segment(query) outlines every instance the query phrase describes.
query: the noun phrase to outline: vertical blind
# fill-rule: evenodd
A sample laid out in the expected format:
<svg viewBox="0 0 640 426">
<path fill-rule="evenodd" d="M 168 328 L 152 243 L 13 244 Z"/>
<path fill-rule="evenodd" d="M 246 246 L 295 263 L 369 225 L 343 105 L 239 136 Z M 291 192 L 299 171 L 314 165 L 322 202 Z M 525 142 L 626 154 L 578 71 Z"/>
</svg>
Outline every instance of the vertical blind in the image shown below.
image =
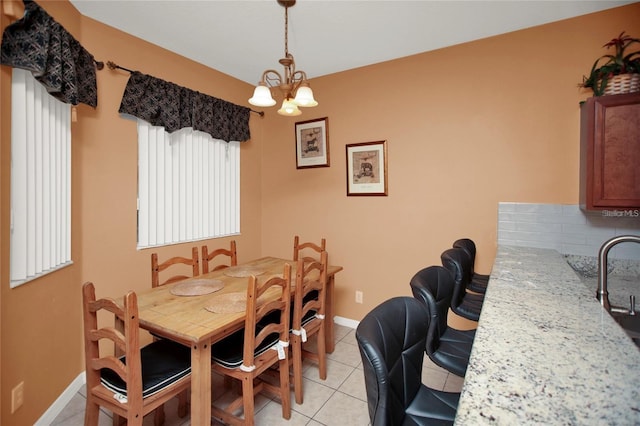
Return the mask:
<svg viewBox="0 0 640 426">
<path fill-rule="evenodd" d="M 12 80 L 11 145 L 11 272 L 11 287 L 15 287 L 29 280 L 68 264 L 71 260 L 71 106 L 56 99 L 26 70 L 14 68 Z"/>
<path fill-rule="evenodd" d="M 138 120 L 139 163 L 138 168 L 138 248 L 142 248 L 238 234 L 240 230 L 240 142 L 227 142 L 213 138 L 207 134 L 187 127 L 170 134 L 165 131 L 164 127 L 154 126 L 142 120 Z"/>
</svg>

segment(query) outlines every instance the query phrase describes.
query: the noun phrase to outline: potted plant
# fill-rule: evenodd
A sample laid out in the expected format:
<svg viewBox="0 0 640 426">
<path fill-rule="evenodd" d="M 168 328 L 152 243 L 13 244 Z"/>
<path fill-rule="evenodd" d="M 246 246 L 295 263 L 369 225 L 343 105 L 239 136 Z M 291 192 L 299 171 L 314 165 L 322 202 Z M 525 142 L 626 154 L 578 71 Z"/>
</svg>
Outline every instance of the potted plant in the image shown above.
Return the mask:
<svg viewBox="0 0 640 426">
<path fill-rule="evenodd" d="M 615 50 L 615 54 L 607 54 L 602 56 L 595 61 L 589 75 L 583 77 L 582 87 L 593 89 L 594 96 L 635 92 L 640 90 L 640 51 L 638 50 L 628 53 L 629 48 L 636 43 L 640 43 L 640 39 L 631 37 L 623 31 L 618 37 L 611 40 L 603 46 L 608 49 L 613 47 Z"/>
</svg>

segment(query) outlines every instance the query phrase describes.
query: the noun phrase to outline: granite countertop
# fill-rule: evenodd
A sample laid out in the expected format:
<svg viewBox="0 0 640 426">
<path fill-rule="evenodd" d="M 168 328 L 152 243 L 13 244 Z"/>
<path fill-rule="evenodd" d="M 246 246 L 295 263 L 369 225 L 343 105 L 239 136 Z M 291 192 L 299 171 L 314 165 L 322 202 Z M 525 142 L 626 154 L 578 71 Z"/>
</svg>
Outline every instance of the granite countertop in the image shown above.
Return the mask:
<svg viewBox="0 0 640 426">
<path fill-rule="evenodd" d="M 495 260 L 477 331 L 456 417 L 456 425 L 590 424 L 625 425 L 640 424 L 640 351 L 624 331 L 600 305 L 592 291 L 588 289 L 559 253 L 555 250 L 500 246 Z"/>
</svg>

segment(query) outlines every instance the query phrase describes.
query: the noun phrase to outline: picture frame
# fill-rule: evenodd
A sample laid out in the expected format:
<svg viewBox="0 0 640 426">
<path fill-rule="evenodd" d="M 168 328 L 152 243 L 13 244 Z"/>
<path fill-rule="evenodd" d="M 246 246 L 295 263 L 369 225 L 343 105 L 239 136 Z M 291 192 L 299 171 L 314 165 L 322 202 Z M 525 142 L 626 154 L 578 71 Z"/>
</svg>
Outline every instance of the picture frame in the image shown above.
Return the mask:
<svg viewBox="0 0 640 426">
<path fill-rule="evenodd" d="M 322 167 L 330 167 L 330 155 L 328 131 L 328 117 L 324 117 L 317 119 L 309 120 L 295 123 L 296 163 L 296 169 Z"/>
<path fill-rule="evenodd" d="M 386 141 L 376 141 L 374 142 L 369 142 L 350 144 L 346 144 L 347 170 L 347 196 L 388 196 L 388 176 L 387 153 L 387 145 Z"/>
</svg>

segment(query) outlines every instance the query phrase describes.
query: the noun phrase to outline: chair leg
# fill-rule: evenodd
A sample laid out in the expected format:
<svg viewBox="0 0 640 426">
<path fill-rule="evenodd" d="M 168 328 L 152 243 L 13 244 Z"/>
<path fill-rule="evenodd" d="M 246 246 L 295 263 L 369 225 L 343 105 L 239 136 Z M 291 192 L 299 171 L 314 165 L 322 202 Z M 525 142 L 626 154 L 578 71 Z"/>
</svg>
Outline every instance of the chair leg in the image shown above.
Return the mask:
<svg viewBox="0 0 640 426">
<path fill-rule="evenodd" d="M 317 336 L 318 363 L 319 367 L 319 376 L 321 380 L 326 380 L 327 375 L 326 352 L 326 341 L 325 337 L 324 326 L 322 326 Z"/>
<path fill-rule="evenodd" d="M 284 359 L 279 361 L 280 377 L 280 393 L 282 409 L 282 417 L 287 420 L 291 419 L 291 408 L 290 393 L 288 359 Z"/>
<path fill-rule="evenodd" d="M 242 383 L 242 392 L 244 412 L 245 426 L 254 426 L 254 415 L 255 411 L 254 402 L 254 385 L 252 377 L 247 375 L 243 378 Z"/>
<path fill-rule="evenodd" d="M 85 410 L 85 415 L 84 426 L 97 426 L 99 421 L 99 405 L 91 402 L 88 397 Z"/>
<path fill-rule="evenodd" d="M 127 426 L 142 426 L 144 417 L 140 414 L 142 413 L 137 413 L 129 412 L 126 421 Z"/>
<path fill-rule="evenodd" d="M 230 389 L 232 386 L 233 380 L 230 376 L 226 376 L 226 374 L 223 379 L 223 384 L 225 389 Z"/>
<path fill-rule="evenodd" d="M 127 421 L 126 422 L 126 418 L 122 417 L 117 414 L 113 413 L 112 416 L 112 422 L 113 426 L 121 426 L 126 425 Z"/>
<path fill-rule="evenodd" d="M 164 405 L 160 406 L 154 410 L 154 426 L 161 426 L 165 423 L 165 418 Z"/>
<path fill-rule="evenodd" d="M 292 344 L 293 372 L 295 400 L 297 404 L 303 404 L 303 391 L 302 387 L 303 383 L 302 374 L 302 344 L 298 336 L 293 335 L 291 342 Z"/>
<path fill-rule="evenodd" d="M 182 418 L 186 417 L 189 413 L 189 402 L 188 398 L 189 394 L 187 389 L 178 395 L 178 418 Z"/>
</svg>

